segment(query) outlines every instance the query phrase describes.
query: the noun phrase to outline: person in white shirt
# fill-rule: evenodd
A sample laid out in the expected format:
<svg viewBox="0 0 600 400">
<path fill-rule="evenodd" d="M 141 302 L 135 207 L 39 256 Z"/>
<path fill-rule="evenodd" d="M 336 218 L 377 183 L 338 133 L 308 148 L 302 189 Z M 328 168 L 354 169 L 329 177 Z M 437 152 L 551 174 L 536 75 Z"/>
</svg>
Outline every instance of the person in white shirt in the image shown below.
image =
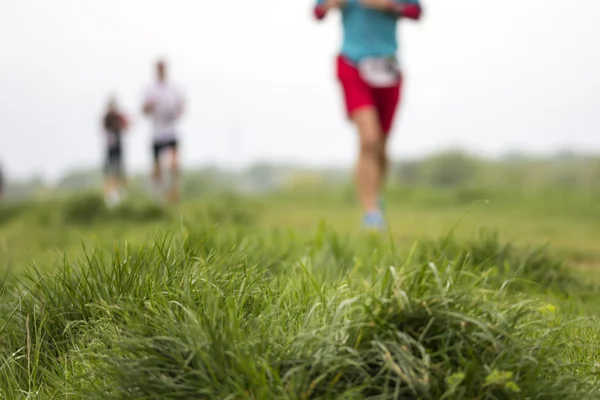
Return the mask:
<svg viewBox="0 0 600 400">
<path fill-rule="evenodd" d="M 178 123 L 184 111 L 185 101 L 182 89 L 167 79 L 166 62 L 161 60 L 156 65 L 157 81 L 147 89 L 143 106 L 143 113 L 151 118 L 153 134 L 153 181 L 157 188 L 164 189 L 165 186 L 161 167 L 164 153 L 169 154 L 170 184 L 168 196 L 171 201 L 179 201 L 179 186 L 178 182 L 179 164 L 178 144 L 179 140 L 179 130 Z"/>
</svg>

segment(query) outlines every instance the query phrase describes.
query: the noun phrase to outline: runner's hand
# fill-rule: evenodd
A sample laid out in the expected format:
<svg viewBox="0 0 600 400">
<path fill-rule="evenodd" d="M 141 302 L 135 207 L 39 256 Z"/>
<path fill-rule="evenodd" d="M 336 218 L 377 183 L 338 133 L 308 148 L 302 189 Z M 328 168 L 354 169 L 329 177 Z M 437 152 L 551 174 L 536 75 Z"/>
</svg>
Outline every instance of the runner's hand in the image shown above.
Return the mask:
<svg viewBox="0 0 600 400">
<path fill-rule="evenodd" d="M 144 104 L 143 111 L 146 114 L 150 114 L 154 112 L 155 106 L 155 105 L 154 101 L 149 101 Z"/>
<path fill-rule="evenodd" d="M 364 7 L 381 10 L 389 10 L 394 3 L 393 0 L 360 0 L 360 2 Z"/>
</svg>

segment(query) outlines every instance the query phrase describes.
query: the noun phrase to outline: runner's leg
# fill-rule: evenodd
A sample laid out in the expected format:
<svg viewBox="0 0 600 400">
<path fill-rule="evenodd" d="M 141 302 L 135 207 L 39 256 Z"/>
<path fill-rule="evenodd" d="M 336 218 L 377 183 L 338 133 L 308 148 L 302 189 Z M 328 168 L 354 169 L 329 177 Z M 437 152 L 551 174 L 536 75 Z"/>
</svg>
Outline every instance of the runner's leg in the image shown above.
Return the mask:
<svg viewBox="0 0 600 400">
<path fill-rule="evenodd" d="M 125 193 L 127 182 L 123 157 L 122 150 L 120 151 L 118 163 L 117 173 L 115 177 L 115 185 L 116 189 L 120 196 L 123 196 Z"/>
<path fill-rule="evenodd" d="M 177 203 L 180 199 L 179 174 L 179 153 L 177 143 L 176 141 L 173 141 L 170 152 L 170 190 L 169 194 L 170 200 Z"/>
<path fill-rule="evenodd" d="M 399 104 L 401 99 L 402 77 L 401 78 L 399 84 L 393 87 L 387 88 L 379 88 L 373 89 L 375 101 L 377 106 L 378 113 L 380 124 L 382 131 L 382 149 L 379 161 L 382 175 L 379 189 L 382 193 L 389 173 L 390 163 L 388 153 L 388 147 L 389 139 Z"/>
<path fill-rule="evenodd" d="M 154 142 L 153 147 L 153 158 L 152 177 L 152 181 L 155 193 L 158 196 L 162 196 L 162 175 L 161 160 L 162 146 L 159 142 Z"/>
<path fill-rule="evenodd" d="M 377 196 L 381 178 L 380 156 L 382 149 L 382 131 L 379 121 L 376 103 L 371 88 L 363 81 L 357 68 L 343 56 L 338 56 L 337 61 L 337 73 L 342 89 L 345 102 L 347 115 L 354 123 L 358 129 L 359 143 L 359 154 L 355 177 L 356 181 L 358 196 L 364 211 L 368 213 L 376 212 L 378 208 L 377 203 Z"/>
<path fill-rule="evenodd" d="M 106 165 L 105 196 L 106 204 L 110 207 L 117 205 L 120 199 L 118 189 L 118 176 L 120 169 L 120 152 L 114 149 L 109 151 Z"/>
<path fill-rule="evenodd" d="M 384 140 L 377 112 L 374 107 L 366 106 L 355 110 L 352 114 L 352 118 L 358 130 L 359 136 L 359 155 L 356 173 L 356 181 L 359 197 L 364 210 L 368 213 L 375 212 L 379 209 L 378 203 L 379 191 L 382 184 L 383 173 L 381 161 L 383 157 L 384 145 Z"/>
<path fill-rule="evenodd" d="M 379 193 L 379 197 L 384 190 L 384 189 L 389 172 L 389 166 L 390 164 L 388 152 L 388 145 L 389 139 L 388 141 L 389 136 L 385 134 L 382 140 L 382 152 L 381 150 L 379 161 L 381 173 L 381 178 L 379 190 L 380 194 Z"/>
<path fill-rule="evenodd" d="M 110 193 L 111 185 L 111 168 L 110 151 L 107 151 L 106 156 L 106 158 L 104 164 L 104 182 L 103 189 L 105 197 L 105 199 L 108 199 L 108 194 Z"/>
</svg>

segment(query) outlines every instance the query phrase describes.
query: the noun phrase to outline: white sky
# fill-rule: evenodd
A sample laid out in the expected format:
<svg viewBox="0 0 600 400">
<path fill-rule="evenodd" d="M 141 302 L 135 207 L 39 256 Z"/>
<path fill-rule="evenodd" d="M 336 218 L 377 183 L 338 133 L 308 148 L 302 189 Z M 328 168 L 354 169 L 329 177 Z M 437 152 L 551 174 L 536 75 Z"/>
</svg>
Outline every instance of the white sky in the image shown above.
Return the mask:
<svg viewBox="0 0 600 400">
<path fill-rule="evenodd" d="M 341 94 L 334 78 L 333 58 L 339 47 L 341 32 L 337 15 L 320 25 L 311 19 L 312 0 L 281 0 L 266 2 L 203 0 L 0 0 L 0 161 L 15 178 L 40 173 L 51 179 L 71 168 L 100 166 L 104 156 L 98 121 L 109 94 L 115 92 L 126 110 L 134 117 L 136 125 L 126 143 L 128 169 L 141 170 L 150 166 L 149 126 L 139 113 L 142 90 L 153 79 L 152 63 L 163 54 L 170 60 L 172 78 L 185 86 L 190 100 L 190 112 L 182 123 L 184 163 L 189 166 L 215 163 L 222 166 L 242 166 L 257 160 L 306 162 L 315 165 L 352 163 L 356 149 L 355 133 L 344 117 Z M 490 156 L 508 150 L 547 152 L 566 147 L 600 152 L 600 0 L 525 0 L 517 2 L 494 0 L 424 0 L 425 16 L 421 23 L 405 22 L 400 30 L 401 56 L 407 79 L 401 116 L 396 125 L 391 150 L 396 157 L 419 155 L 451 146 L 461 146 Z"/>
</svg>

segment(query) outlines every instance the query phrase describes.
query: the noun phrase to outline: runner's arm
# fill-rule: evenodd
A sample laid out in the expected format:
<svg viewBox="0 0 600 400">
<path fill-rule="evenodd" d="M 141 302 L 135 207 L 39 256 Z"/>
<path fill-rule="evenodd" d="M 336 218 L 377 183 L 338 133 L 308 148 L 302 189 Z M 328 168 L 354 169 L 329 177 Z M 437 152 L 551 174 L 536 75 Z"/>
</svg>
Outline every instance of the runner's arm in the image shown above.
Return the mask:
<svg viewBox="0 0 600 400">
<path fill-rule="evenodd" d="M 185 113 L 187 106 L 187 96 L 183 88 L 179 86 L 178 91 L 179 100 L 178 102 L 176 116 L 177 114 L 177 118 L 181 118 L 184 113 Z"/>
<path fill-rule="evenodd" d="M 185 101 L 182 100 L 178 107 L 177 112 L 177 118 L 181 118 L 185 112 L 186 108 L 186 106 Z"/>
<path fill-rule="evenodd" d="M 325 0 L 317 0 L 316 4 L 313 10 L 314 17 L 318 20 L 320 20 L 324 19 L 326 15 L 328 10 Z"/>
<path fill-rule="evenodd" d="M 119 120 L 121 127 L 121 128 L 124 132 L 128 130 L 130 125 L 130 122 L 128 118 L 124 113 L 120 113 L 119 116 Z"/>
<path fill-rule="evenodd" d="M 404 1 L 390 0 L 388 10 L 399 18 L 406 18 L 414 20 L 420 20 L 422 13 L 422 8 L 419 0 L 412 0 Z"/>
<path fill-rule="evenodd" d="M 142 113 L 147 116 L 151 115 L 153 111 L 154 105 L 153 97 L 152 94 L 152 90 L 148 89 L 144 94 L 144 97 L 142 109 Z"/>
<path fill-rule="evenodd" d="M 146 99 L 143 106 L 142 110 L 144 115 L 149 115 L 152 113 L 154 106 L 153 102 L 149 99 Z"/>
<path fill-rule="evenodd" d="M 108 124 L 107 117 L 106 115 L 103 115 L 101 119 L 101 128 L 103 132 L 103 134 L 105 134 L 108 128 Z"/>
<path fill-rule="evenodd" d="M 367 7 L 381 10 L 392 14 L 399 18 L 406 18 L 416 20 L 420 20 L 422 13 L 422 8 L 419 0 L 360 0 L 363 5 Z"/>
<path fill-rule="evenodd" d="M 338 8 L 342 7 L 346 0 L 317 0 L 315 6 L 313 10 L 314 17 L 318 20 L 324 19 L 327 14 L 331 9 Z"/>
</svg>

